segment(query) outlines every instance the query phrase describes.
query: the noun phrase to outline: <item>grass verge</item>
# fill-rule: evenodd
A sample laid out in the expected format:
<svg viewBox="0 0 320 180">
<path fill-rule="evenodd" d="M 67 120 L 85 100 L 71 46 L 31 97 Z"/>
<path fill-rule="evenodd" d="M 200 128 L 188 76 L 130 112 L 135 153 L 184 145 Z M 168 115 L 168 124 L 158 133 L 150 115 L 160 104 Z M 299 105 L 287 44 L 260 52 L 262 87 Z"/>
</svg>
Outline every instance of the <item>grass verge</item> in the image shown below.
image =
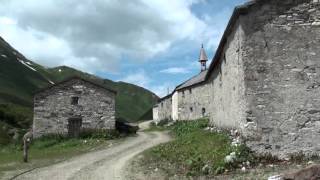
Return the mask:
<svg viewBox="0 0 320 180">
<path fill-rule="evenodd" d="M 101 133 L 94 133 L 90 134 L 86 132 L 80 135 L 81 139 L 73 139 L 62 137 L 64 136 L 50 135 L 36 140 L 30 145 L 29 156 L 29 163 L 24 163 L 22 159 L 23 152 L 22 149 L 22 144 L 11 144 L 6 146 L 0 147 L 0 178 L 5 172 L 12 171 L 19 171 L 23 169 L 27 170 L 32 168 L 44 166 L 70 158 L 80 154 L 99 149 L 110 145 L 116 142 L 119 142 L 119 140 L 114 140 L 121 138 L 115 133 L 111 133 L 107 135 Z"/>
<path fill-rule="evenodd" d="M 170 176 L 177 175 L 197 176 L 206 175 L 215 175 L 220 174 L 228 170 L 234 169 L 243 163 L 253 158 L 247 148 L 241 145 L 236 147 L 231 145 L 231 140 L 227 134 L 205 131 L 204 129 L 208 124 L 208 120 L 202 119 L 203 120 L 178 122 L 171 126 L 166 128 L 170 130 L 175 139 L 168 143 L 163 144 L 146 151 L 144 154 L 143 163 L 160 169 Z M 234 152 L 236 158 L 231 162 L 225 161 L 226 157 Z M 151 126 L 151 130 L 157 128 Z M 164 127 L 160 127 L 161 131 Z"/>
</svg>

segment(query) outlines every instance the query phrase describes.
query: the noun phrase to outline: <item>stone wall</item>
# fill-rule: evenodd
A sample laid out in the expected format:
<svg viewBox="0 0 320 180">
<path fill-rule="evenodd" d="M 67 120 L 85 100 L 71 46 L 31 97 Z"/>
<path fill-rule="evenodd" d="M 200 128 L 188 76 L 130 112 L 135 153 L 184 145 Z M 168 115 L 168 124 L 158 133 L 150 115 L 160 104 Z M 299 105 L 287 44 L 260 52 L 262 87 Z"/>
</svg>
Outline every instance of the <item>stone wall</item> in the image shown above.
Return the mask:
<svg viewBox="0 0 320 180">
<path fill-rule="evenodd" d="M 158 104 L 156 104 L 153 108 L 152 112 L 153 110 L 153 120 L 157 122 L 161 120 L 159 117 L 159 111 Z"/>
<path fill-rule="evenodd" d="M 115 129 L 115 93 L 81 80 L 79 79 L 74 79 L 57 85 L 37 94 L 34 98 L 34 109 L 33 132 L 35 137 L 39 137 L 45 134 L 68 134 L 68 119 L 74 117 L 82 117 L 82 128 L 97 129 Z M 79 97 L 79 101 L 78 105 L 72 105 L 71 100 L 74 96 Z"/>
<path fill-rule="evenodd" d="M 247 121 L 256 127 L 255 132 L 250 132 L 253 136 L 249 137 L 247 144 L 254 150 L 260 153 L 269 153 L 283 157 L 302 151 L 306 154 L 320 153 L 320 90 L 320 5 L 318 0 L 295 0 L 297 1 L 284 0 L 280 1 L 272 0 L 267 3 L 260 3 L 251 8 L 249 14 L 241 17 L 241 23 L 244 28 L 246 39 L 242 47 L 245 74 L 246 98 L 248 100 Z"/>
<path fill-rule="evenodd" d="M 178 100 L 179 113 L 178 120 L 193 120 L 205 117 L 209 117 L 210 113 L 209 112 L 209 107 L 210 103 L 209 92 L 211 84 L 204 83 L 181 90 L 178 91 L 178 96 L 179 102 Z"/>
<path fill-rule="evenodd" d="M 161 120 L 166 120 L 164 119 L 171 120 L 172 118 L 172 100 L 171 96 L 168 96 L 164 98 L 157 104 L 158 118 L 157 120 L 154 115 L 154 120 L 158 121 Z"/>
<path fill-rule="evenodd" d="M 210 88 L 209 92 L 210 100 L 211 101 L 209 110 L 210 116 L 210 120 L 211 124 L 223 128 L 239 128 L 240 130 L 241 125 L 245 123 L 246 115 L 245 116 L 246 106 L 245 92 L 244 81 L 244 77 L 242 55 L 242 46 L 244 39 L 244 33 L 242 28 L 239 23 L 235 25 L 233 33 L 229 36 L 221 56 L 219 62 L 215 67 L 207 83 L 210 84 L 206 86 Z"/>
<path fill-rule="evenodd" d="M 270 153 L 282 158 L 300 152 L 307 154 L 320 154 L 320 148 L 320 55 L 320 5 L 319 0 L 258 0 L 254 5 L 246 7 L 246 13 L 242 13 L 233 26 L 232 31 L 228 36 L 219 60 L 215 59 L 215 63 L 218 62 L 206 82 L 192 89 L 192 94 L 186 89 L 183 97 L 181 92 L 174 92 L 172 99 L 172 116 L 174 120 L 183 119 L 198 119 L 200 107 L 208 104 L 209 108 L 207 112 L 210 117 L 211 124 L 222 128 L 234 128 L 240 130 L 248 146 L 253 150 L 259 153 Z M 191 113 L 189 107 L 197 107 Z M 208 101 L 205 96 L 203 92 L 208 92 Z"/>
<path fill-rule="evenodd" d="M 172 96 L 172 119 L 175 121 L 179 120 L 179 106 L 178 108 L 179 100 L 179 95 L 177 91 L 175 91 Z"/>
</svg>

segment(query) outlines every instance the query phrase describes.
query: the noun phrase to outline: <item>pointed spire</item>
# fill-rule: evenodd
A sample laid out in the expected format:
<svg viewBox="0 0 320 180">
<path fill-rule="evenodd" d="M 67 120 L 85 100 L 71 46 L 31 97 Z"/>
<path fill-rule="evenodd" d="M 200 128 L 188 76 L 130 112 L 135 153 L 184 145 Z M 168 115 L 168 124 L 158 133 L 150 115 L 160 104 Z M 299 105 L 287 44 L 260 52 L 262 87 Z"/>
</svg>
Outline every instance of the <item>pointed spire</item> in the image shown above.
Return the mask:
<svg viewBox="0 0 320 180">
<path fill-rule="evenodd" d="M 206 63 L 208 60 L 206 53 L 204 49 L 203 45 L 202 43 L 201 47 L 199 61 L 201 65 L 201 71 L 205 71 L 207 67 L 206 68 Z"/>
<path fill-rule="evenodd" d="M 200 56 L 199 60 L 200 62 L 204 61 L 208 61 L 208 59 L 206 53 L 204 49 L 203 44 L 202 44 L 200 52 Z"/>
</svg>

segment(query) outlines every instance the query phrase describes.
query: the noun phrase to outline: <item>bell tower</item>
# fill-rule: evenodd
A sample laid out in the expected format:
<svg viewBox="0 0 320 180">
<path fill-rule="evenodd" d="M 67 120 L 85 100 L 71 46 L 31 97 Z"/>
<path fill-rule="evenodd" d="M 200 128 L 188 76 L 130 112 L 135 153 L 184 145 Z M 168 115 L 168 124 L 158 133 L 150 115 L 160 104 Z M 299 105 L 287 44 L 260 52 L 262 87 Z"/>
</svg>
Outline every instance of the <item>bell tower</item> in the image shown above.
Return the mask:
<svg viewBox="0 0 320 180">
<path fill-rule="evenodd" d="M 203 43 L 201 47 L 199 61 L 201 65 L 201 72 L 206 70 L 207 68 L 206 64 L 208 60 L 206 53 L 203 47 Z"/>
</svg>

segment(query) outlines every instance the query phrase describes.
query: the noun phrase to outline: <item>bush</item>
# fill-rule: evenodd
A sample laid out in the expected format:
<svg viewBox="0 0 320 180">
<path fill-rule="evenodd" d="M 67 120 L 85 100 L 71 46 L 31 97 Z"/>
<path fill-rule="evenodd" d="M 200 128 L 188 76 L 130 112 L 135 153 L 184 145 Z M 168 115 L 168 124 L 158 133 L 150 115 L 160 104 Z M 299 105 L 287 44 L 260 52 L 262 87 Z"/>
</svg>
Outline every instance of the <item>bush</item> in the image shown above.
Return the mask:
<svg viewBox="0 0 320 180">
<path fill-rule="evenodd" d="M 29 128 L 32 123 L 32 119 L 33 113 L 31 108 L 28 108 L 16 105 L 10 104 L 0 104 L 0 121 L 1 121 L 13 127 L 18 128 L 22 128 L 26 129 Z"/>
<path fill-rule="evenodd" d="M 156 125 L 159 126 L 164 126 L 168 124 L 169 123 L 169 119 L 163 119 L 165 120 L 160 120 L 159 123 L 158 121 Z"/>
</svg>

